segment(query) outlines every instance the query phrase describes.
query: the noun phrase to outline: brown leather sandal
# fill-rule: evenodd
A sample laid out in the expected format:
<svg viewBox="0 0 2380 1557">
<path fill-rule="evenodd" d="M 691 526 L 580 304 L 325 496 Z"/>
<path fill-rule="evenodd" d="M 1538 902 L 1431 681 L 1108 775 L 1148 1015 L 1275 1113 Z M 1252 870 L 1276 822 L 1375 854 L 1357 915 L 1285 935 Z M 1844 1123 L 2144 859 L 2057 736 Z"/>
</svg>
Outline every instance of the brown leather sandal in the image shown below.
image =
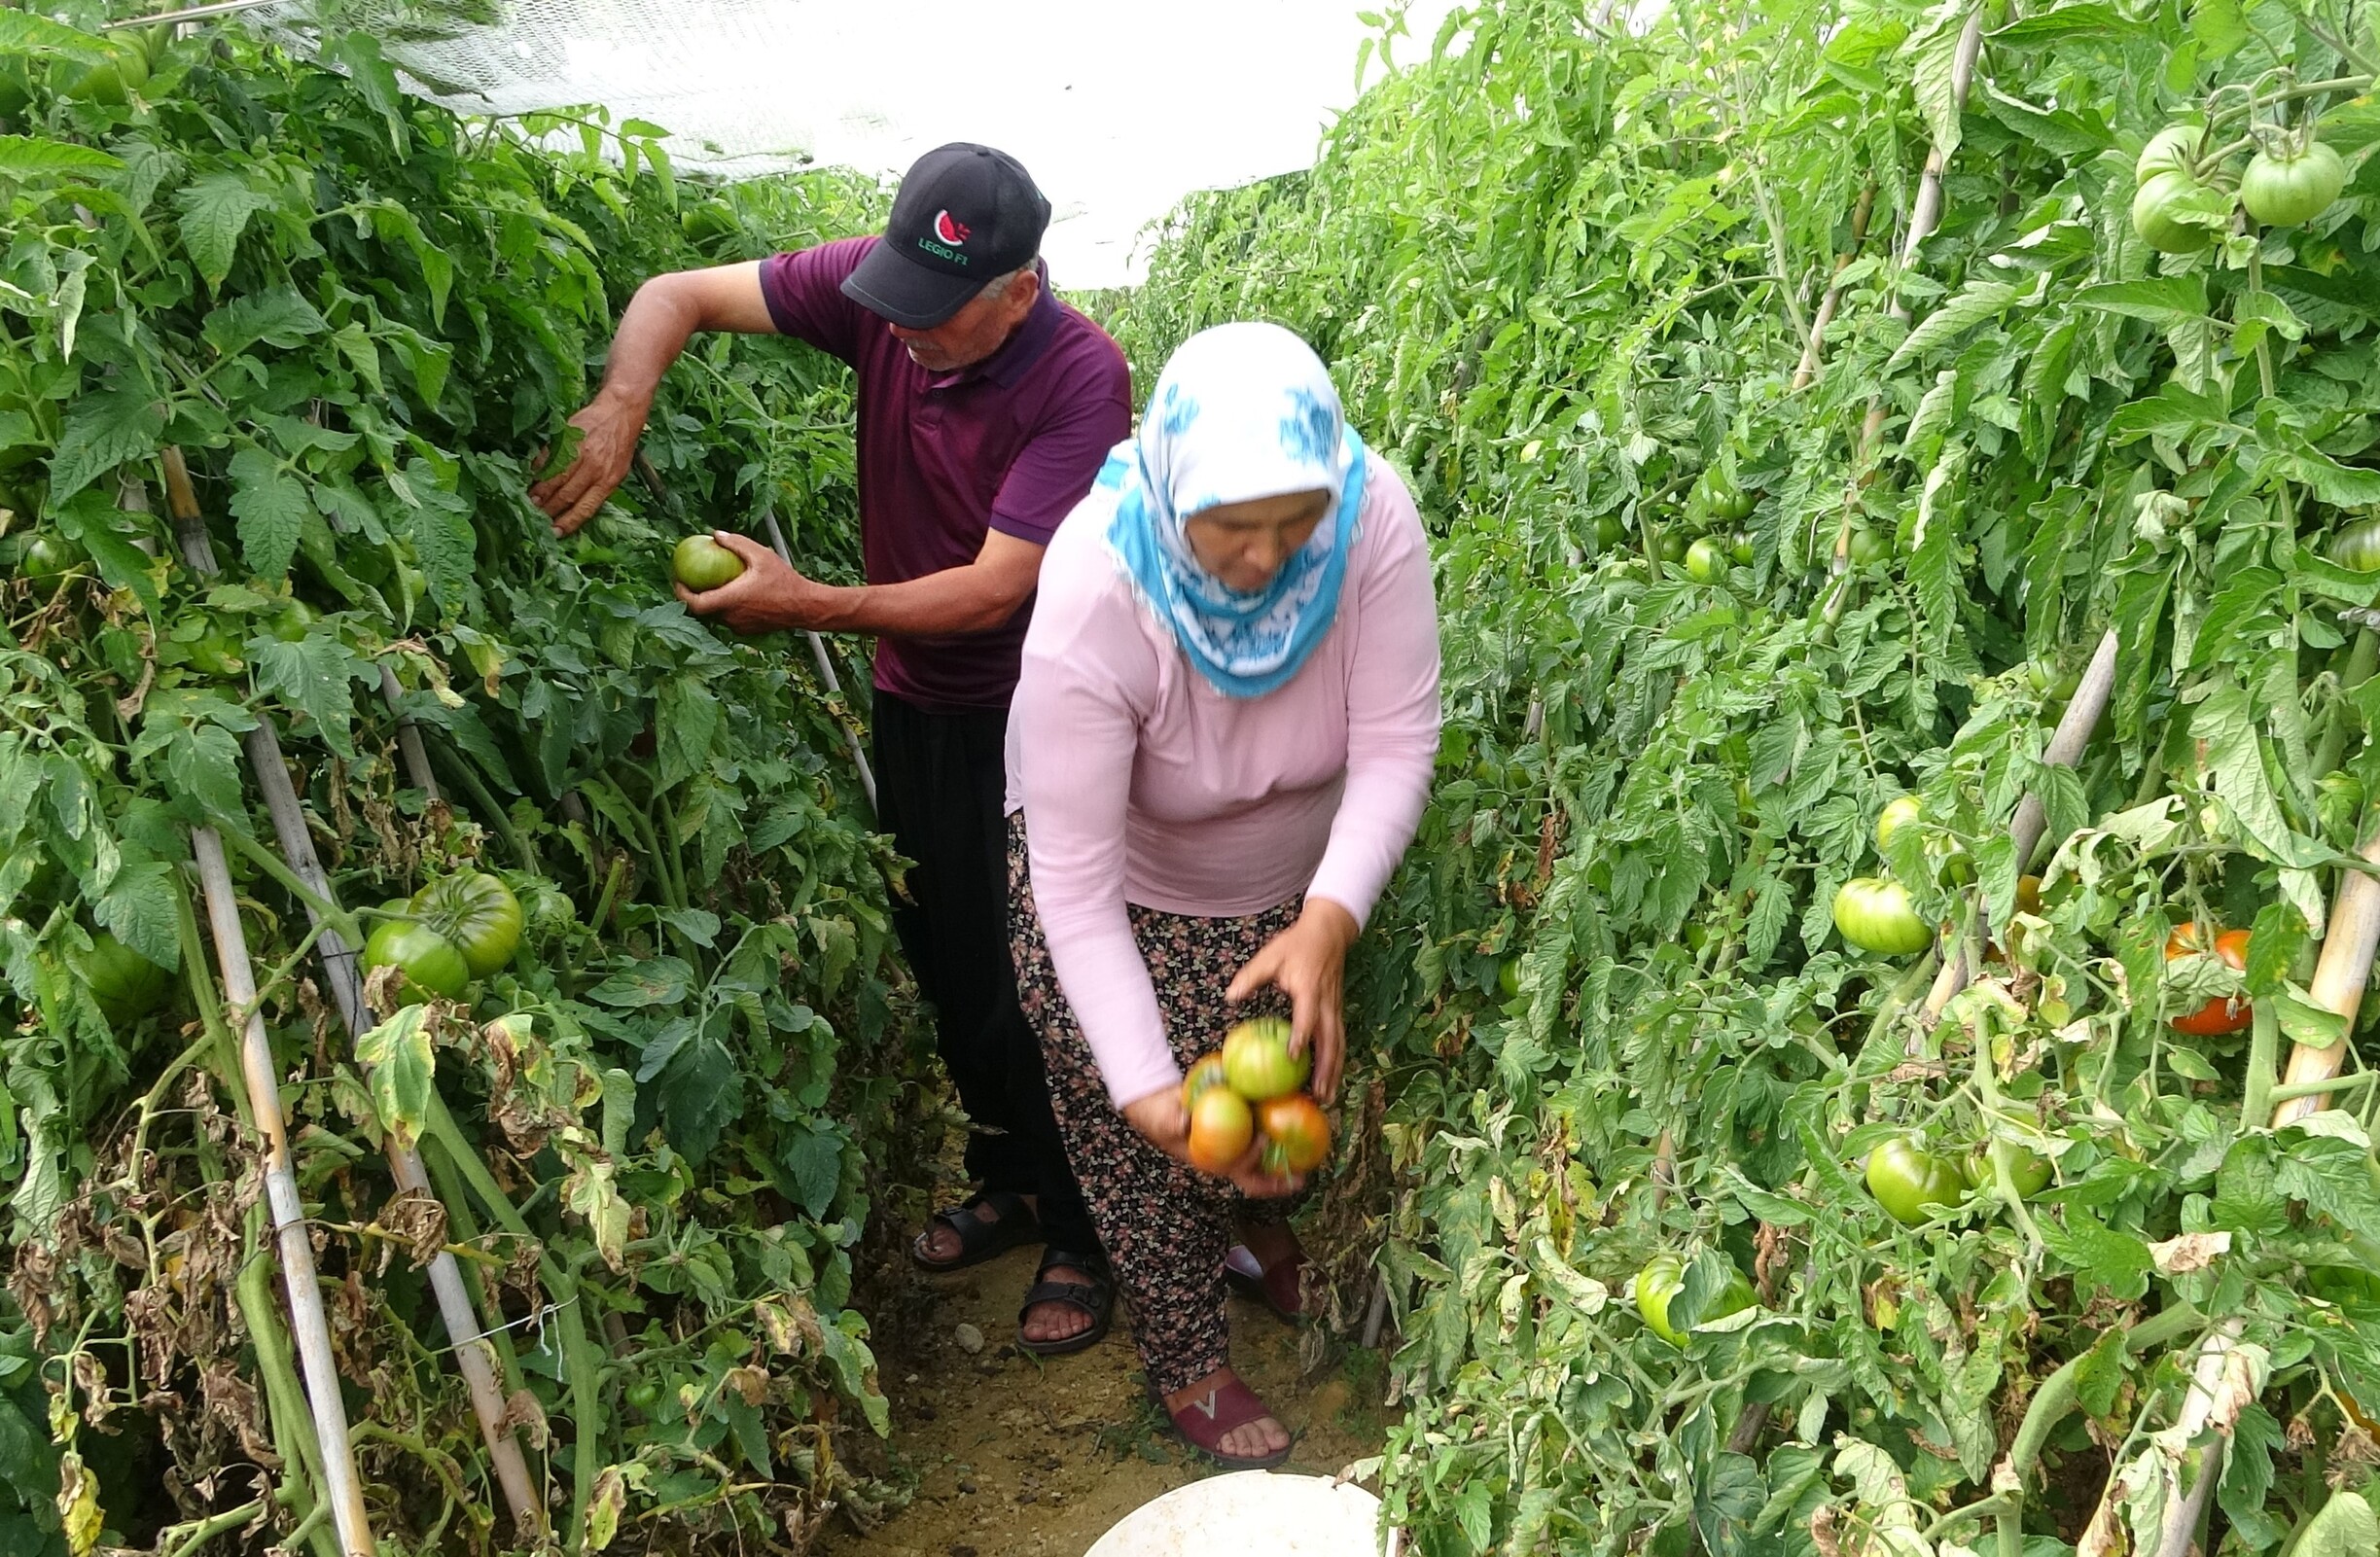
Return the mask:
<svg viewBox="0 0 2380 1557">
<path fill-rule="evenodd" d="M 1275 1415 L 1237 1376 L 1214 1387 L 1182 1410 L 1165 1409 L 1176 1432 L 1194 1449 L 1227 1470 L 1267 1469 L 1280 1466 L 1289 1459 L 1296 1439 L 1268 1457 L 1236 1457 L 1223 1453 L 1218 1446 L 1235 1429 Z"/>
<path fill-rule="evenodd" d="M 1264 1269 L 1245 1245 L 1234 1244 L 1226 1254 L 1224 1270 L 1226 1285 L 1236 1293 L 1260 1303 L 1284 1322 L 1295 1326 L 1305 1316 L 1302 1276 L 1312 1263 L 1302 1256 Z"/>
</svg>

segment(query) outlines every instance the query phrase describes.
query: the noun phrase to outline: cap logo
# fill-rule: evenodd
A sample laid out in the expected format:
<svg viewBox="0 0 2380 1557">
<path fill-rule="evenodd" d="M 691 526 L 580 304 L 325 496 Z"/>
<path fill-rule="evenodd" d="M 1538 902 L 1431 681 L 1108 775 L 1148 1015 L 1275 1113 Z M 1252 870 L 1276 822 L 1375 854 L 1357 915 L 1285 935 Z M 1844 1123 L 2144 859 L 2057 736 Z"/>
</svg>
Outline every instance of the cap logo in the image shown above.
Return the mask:
<svg viewBox="0 0 2380 1557">
<path fill-rule="evenodd" d="M 971 235 L 971 229 L 944 209 L 939 211 L 933 224 L 931 235 L 921 235 L 915 239 L 915 247 L 950 265 L 965 266 L 971 265 L 971 257 L 960 250 Z"/>
</svg>

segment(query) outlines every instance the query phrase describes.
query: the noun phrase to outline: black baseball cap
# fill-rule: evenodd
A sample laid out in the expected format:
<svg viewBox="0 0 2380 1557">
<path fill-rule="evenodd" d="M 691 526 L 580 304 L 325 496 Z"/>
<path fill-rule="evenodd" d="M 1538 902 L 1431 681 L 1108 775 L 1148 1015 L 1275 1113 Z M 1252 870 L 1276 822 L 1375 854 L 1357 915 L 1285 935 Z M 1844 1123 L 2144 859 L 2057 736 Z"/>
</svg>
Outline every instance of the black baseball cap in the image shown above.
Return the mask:
<svg viewBox="0 0 2380 1557">
<path fill-rule="evenodd" d="M 1050 216 L 1050 204 L 1019 162 L 1000 151 L 971 143 L 952 143 L 924 154 L 903 178 L 883 238 L 841 284 L 843 294 L 878 315 L 909 329 L 930 329 L 946 321 L 991 281 L 1019 268 L 1035 258 Z"/>
</svg>

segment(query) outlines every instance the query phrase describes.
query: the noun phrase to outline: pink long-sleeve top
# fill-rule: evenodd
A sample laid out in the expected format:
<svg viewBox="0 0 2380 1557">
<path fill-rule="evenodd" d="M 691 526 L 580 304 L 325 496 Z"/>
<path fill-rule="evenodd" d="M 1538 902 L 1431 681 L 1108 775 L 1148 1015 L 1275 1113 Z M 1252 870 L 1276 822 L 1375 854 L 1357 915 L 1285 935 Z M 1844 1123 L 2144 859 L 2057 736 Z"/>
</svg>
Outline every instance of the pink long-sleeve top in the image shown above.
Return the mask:
<svg viewBox="0 0 2380 1557">
<path fill-rule="evenodd" d="M 1297 673 L 1275 692 L 1249 700 L 1225 697 L 1201 678 L 1116 563 L 1097 525 L 1061 524 L 1046 554 L 1007 735 L 1008 804 L 1026 813 L 1032 889 L 1058 978 L 1118 1107 L 1180 1082 L 1150 973 L 1129 927 L 1127 902 L 1181 915 L 1241 918 L 1301 895 L 1330 899 L 1364 923 L 1419 824 L 1438 748 L 1439 651 L 1425 535 L 1403 479 L 1374 457 L 1334 622 Z"/>
</svg>

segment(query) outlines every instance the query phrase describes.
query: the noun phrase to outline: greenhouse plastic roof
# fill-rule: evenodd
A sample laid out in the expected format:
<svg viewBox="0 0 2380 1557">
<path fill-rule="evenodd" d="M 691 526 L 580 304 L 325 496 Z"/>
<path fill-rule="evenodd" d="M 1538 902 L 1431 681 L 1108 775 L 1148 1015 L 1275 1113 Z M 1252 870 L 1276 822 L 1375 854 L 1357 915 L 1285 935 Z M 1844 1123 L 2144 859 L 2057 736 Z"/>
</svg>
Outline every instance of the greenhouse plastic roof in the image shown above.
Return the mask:
<svg viewBox="0 0 2380 1557">
<path fill-rule="evenodd" d="M 498 0 L 496 22 L 424 42 L 396 26 L 372 28 L 419 90 L 462 112 L 508 114 L 586 102 L 664 126 L 679 166 L 738 176 L 820 163 L 897 175 L 921 152 L 949 140 L 984 141 L 1016 155 L 1049 195 L 1055 212 L 1045 251 L 1059 286 L 1087 289 L 1136 281 L 1147 257 L 1140 230 L 1193 190 L 1230 186 L 1310 165 L 1329 119 L 1355 98 L 1358 46 L 1371 28 L 1358 18 L 1356 0 L 1208 0 L 1187 7 L 1133 0 L 1049 0 L 1012 6 L 908 0 Z M 1420 61 L 1452 0 L 1415 0 L 1396 61 Z M 284 36 L 306 28 L 308 8 L 293 3 L 249 12 L 247 18 Z"/>
</svg>

